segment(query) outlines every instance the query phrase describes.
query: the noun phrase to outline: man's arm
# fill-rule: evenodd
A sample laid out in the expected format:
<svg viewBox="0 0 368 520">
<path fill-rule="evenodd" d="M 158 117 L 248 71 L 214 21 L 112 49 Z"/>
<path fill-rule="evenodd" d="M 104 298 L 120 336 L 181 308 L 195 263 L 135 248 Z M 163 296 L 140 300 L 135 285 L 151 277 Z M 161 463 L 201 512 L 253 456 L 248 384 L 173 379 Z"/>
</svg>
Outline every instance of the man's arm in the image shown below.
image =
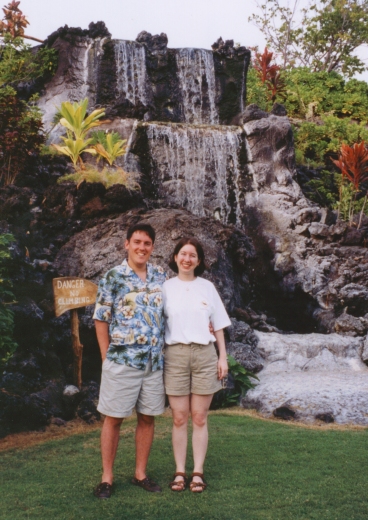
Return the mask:
<svg viewBox="0 0 368 520">
<path fill-rule="evenodd" d="M 103 321 L 95 320 L 95 324 L 96 334 L 101 353 L 102 361 L 104 361 L 105 360 L 110 341 L 109 334 L 109 323 Z"/>
</svg>

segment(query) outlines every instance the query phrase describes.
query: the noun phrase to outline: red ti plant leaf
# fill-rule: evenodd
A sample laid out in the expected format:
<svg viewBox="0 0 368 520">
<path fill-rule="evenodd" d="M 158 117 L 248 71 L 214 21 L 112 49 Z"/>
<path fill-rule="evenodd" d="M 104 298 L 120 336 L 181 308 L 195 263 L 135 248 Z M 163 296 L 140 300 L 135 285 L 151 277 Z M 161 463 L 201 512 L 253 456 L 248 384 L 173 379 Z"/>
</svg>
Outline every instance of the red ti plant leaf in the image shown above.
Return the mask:
<svg viewBox="0 0 368 520">
<path fill-rule="evenodd" d="M 359 191 L 360 185 L 368 179 L 368 151 L 363 141 L 360 143 L 356 143 L 351 147 L 346 144 L 342 144 L 339 155 L 337 160 L 332 160 L 336 166 L 340 169 L 342 176 L 347 178 L 354 186 L 355 191 Z"/>
<path fill-rule="evenodd" d="M 283 79 L 280 74 L 280 66 L 275 64 L 271 64 L 273 57 L 273 52 L 268 51 L 267 46 L 262 54 L 256 52 L 255 57 L 253 62 L 253 66 L 263 84 L 266 84 L 270 94 L 271 100 L 275 101 L 277 95 L 279 95 L 285 91 L 285 83 Z"/>
</svg>

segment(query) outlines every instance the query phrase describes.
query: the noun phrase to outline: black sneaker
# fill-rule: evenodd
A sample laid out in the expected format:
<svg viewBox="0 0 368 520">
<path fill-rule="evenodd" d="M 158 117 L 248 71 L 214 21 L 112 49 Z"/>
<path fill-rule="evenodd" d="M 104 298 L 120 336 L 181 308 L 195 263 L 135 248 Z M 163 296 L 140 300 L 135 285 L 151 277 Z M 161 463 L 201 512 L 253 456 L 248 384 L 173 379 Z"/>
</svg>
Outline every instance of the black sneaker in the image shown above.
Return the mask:
<svg viewBox="0 0 368 520">
<path fill-rule="evenodd" d="M 145 490 L 151 492 L 161 492 L 162 490 L 160 486 L 148 477 L 143 478 L 145 479 L 139 480 L 135 477 L 131 480 L 133 484 L 143 488 Z"/>
<path fill-rule="evenodd" d="M 111 497 L 112 491 L 112 485 L 106 482 L 102 482 L 94 489 L 93 493 L 95 497 L 102 499 L 107 499 Z"/>
</svg>

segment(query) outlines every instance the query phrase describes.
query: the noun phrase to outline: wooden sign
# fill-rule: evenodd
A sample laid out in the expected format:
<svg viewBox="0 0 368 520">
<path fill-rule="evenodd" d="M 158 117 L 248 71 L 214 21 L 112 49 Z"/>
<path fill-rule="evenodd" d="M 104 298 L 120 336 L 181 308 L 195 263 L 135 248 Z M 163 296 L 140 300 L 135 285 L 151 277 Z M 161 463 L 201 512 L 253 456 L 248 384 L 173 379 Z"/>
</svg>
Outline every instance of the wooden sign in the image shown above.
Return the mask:
<svg viewBox="0 0 368 520">
<path fill-rule="evenodd" d="M 69 310 L 78 308 L 94 304 L 96 300 L 97 290 L 97 285 L 90 281 L 82 278 L 74 277 L 65 277 L 61 278 L 57 278 L 53 279 L 53 285 L 55 309 L 55 314 L 57 317 Z"/>
<path fill-rule="evenodd" d="M 82 360 L 83 346 L 80 342 L 79 335 L 79 320 L 76 308 L 84 307 L 95 303 L 98 288 L 96 284 L 82 278 L 74 277 L 53 278 L 53 287 L 55 307 L 55 313 L 57 317 L 61 315 L 68 310 L 71 310 L 71 325 L 72 345 L 74 356 L 73 368 L 74 374 L 74 384 L 80 389 L 82 386 Z"/>
</svg>

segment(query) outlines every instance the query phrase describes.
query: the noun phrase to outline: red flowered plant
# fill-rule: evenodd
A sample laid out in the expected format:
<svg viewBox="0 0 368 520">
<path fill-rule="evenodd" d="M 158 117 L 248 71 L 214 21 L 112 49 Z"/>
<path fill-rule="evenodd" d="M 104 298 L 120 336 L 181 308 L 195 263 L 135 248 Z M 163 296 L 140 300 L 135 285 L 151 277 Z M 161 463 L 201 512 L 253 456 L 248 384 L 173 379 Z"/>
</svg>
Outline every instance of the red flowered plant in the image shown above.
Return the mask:
<svg viewBox="0 0 368 520">
<path fill-rule="evenodd" d="M 337 160 L 332 159 L 335 165 L 340 169 L 342 176 L 347 178 L 354 186 L 355 190 L 359 191 L 362 183 L 368 180 L 368 151 L 364 142 L 356 143 L 351 147 L 346 144 L 342 144 L 339 155 Z"/>
<path fill-rule="evenodd" d="M 361 192 L 362 184 L 368 180 L 368 151 L 364 142 L 356 143 L 352 146 L 346 144 L 342 144 L 340 150 L 338 160 L 331 159 L 341 172 L 342 178 L 342 182 L 340 188 L 340 206 L 342 202 L 344 187 L 344 179 L 348 180 L 353 188 L 350 199 L 349 206 L 349 220 L 352 225 L 354 212 L 358 193 Z M 363 205 L 360 212 L 360 216 L 358 224 L 358 230 L 360 226 L 367 198 L 367 194 L 365 194 Z"/>
<path fill-rule="evenodd" d="M 265 84 L 270 93 L 270 98 L 273 103 L 278 95 L 282 95 L 285 91 L 285 83 L 280 72 L 280 66 L 271 63 L 273 58 L 273 52 L 268 51 L 267 46 L 262 54 L 257 52 L 255 53 L 255 57 L 253 61 L 253 66 L 263 84 Z"/>
<path fill-rule="evenodd" d="M 19 8 L 20 1 L 12 0 L 8 5 L 3 7 L 4 16 L 3 20 L 0 20 L 0 36 L 4 36 L 5 34 L 9 34 L 13 38 L 19 37 L 33 40 L 38 42 L 43 43 L 43 40 L 27 35 L 23 32 L 29 23 L 22 11 Z"/>
</svg>

